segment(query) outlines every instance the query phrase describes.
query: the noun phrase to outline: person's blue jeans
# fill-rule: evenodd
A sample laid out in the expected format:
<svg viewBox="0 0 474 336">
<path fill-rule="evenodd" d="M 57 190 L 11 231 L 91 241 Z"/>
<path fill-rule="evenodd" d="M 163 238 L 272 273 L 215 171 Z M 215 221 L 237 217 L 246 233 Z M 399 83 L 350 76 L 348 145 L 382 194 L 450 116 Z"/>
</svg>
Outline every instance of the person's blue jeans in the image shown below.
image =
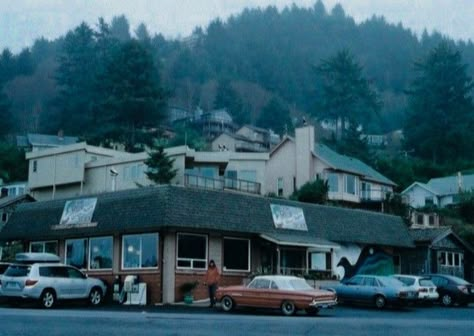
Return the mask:
<svg viewBox="0 0 474 336">
<path fill-rule="evenodd" d="M 210 305 L 213 306 L 215 305 L 215 298 L 217 286 L 217 284 L 209 284 L 208 287 L 210 301 Z"/>
</svg>

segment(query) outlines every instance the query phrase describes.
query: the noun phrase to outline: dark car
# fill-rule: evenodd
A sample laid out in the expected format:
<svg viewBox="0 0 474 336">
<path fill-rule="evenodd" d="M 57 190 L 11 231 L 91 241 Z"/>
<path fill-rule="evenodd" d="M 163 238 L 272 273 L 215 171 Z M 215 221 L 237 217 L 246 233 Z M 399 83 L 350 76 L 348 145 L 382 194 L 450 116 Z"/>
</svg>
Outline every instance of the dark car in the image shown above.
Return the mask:
<svg viewBox="0 0 474 336">
<path fill-rule="evenodd" d="M 416 290 L 406 286 L 401 282 L 395 278 L 384 276 L 362 275 L 357 275 L 335 286 L 327 286 L 323 288 L 335 291 L 340 302 L 362 304 L 369 304 L 381 309 L 389 304 L 402 306 L 416 301 L 418 294 Z"/>
<path fill-rule="evenodd" d="M 454 304 L 458 304 L 461 306 L 466 306 L 470 303 L 474 303 L 474 285 L 468 282 L 463 279 L 453 276 L 441 274 L 432 274 L 428 276 L 437 287 L 437 290 L 439 294 L 439 299 L 440 303 L 444 306 L 451 306 Z"/>
</svg>

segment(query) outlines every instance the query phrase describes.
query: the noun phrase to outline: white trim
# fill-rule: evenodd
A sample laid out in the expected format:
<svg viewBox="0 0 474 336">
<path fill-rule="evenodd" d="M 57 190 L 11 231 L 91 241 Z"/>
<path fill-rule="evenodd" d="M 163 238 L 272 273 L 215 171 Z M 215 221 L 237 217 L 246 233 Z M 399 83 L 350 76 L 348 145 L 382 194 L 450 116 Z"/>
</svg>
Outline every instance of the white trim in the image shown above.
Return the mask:
<svg viewBox="0 0 474 336">
<path fill-rule="evenodd" d="M 223 271 L 230 272 L 250 272 L 251 266 L 251 240 L 246 238 L 238 238 L 234 237 L 224 236 L 222 242 L 223 259 L 222 266 Z M 225 255 L 224 244 L 226 239 L 231 240 L 240 240 L 247 241 L 248 249 L 248 259 L 247 263 L 248 267 L 246 270 L 242 269 L 229 269 L 225 268 L 224 261 L 225 263 Z"/>
<path fill-rule="evenodd" d="M 148 233 L 132 234 L 122 235 L 121 240 L 122 238 L 122 243 L 121 264 L 121 270 L 146 270 L 155 269 L 153 270 L 159 269 L 159 233 L 155 232 L 157 233 Z M 124 266 L 125 254 L 124 241 L 126 237 L 136 237 L 139 236 L 140 238 L 140 244 L 139 267 L 126 267 Z M 144 236 L 156 236 L 157 244 L 156 244 L 157 266 L 155 267 L 141 267 L 142 261 L 142 256 L 143 252 L 142 247 L 142 241 L 141 237 Z"/>
<path fill-rule="evenodd" d="M 303 243 L 291 242 L 279 241 L 264 234 L 260 234 L 260 237 L 275 244 L 283 246 L 305 247 L 319 248 L 336 249 L 340 248 L 339 245 L 335 244 L 334 246 L 314 243 Z"/>
<path fill-rule="evenodd" d="M 176 267 L 177 269 L 188 270 L 207 270 L 208 266 L 207 267 L 208 257 L 208 252 L 209 248 L 208 243 L 208 235 L 206 234 L 199 234 L 182 232 L 178 232 L 176 236 Z M 179 238 L 181 235 L 192 236 L 204 237 L 206 240 L 205 247 L 206 245 L 206 254 L 205 259 L 191 258 L 179 258 Z M 199 268 L 193 267 L 194 261 L 200 261 L 200 262 L 204 261 L 205 265 L 205 268 Z M 188 267 L 178 266 L 178 261 L 181 261 L 190 261 L 190 267 Z"/>
<path fill-rule="evenodd" d="M 114 250 L 113 252 L 114 245 L 114 241 L 113 236 L 101 236 L 99 237 L 93 237 L 89 238 L 88 247 L 88 270 L 96 271 L 99 270 L 111 270 L 113 267 L 113 262 Z M 110 268 L 91 268 L 91 264 L 92 242 L 93 240 L 102 239 L 107 239 L 107 238 L 111 239 L 112 244 L 111 247 L 112 248 L 111 253 L 112 251 L 111 256 L 112 264 Z"/>
</svg>

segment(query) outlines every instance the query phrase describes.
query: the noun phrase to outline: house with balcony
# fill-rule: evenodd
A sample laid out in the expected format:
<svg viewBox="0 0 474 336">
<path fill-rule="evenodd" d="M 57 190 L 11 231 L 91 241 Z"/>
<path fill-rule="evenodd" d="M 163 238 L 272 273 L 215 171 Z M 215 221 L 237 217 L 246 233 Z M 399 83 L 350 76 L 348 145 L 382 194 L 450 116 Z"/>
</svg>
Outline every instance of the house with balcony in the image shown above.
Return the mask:
<svg viewBox="0 0 474 336">
<path fill-rule="evenodd" d="M 306 126 L 296 129 L 295 138 L 287 137 L 270 152 L 270 158 L 267 165 L 266 185 L 267 191 L 286 198 L 306 183 L 318 179 L 328 180 L 329 188 L 328 199 L 355 204 L 362 203 L 379 203 L 383 201 L 387 193 L 392 193 L 396 184 L 365 163 L 355 158 L 339 154 L 323 144 L 315 142 L 314 126 Z"/>
<path fill-rule="evenodd" d="M 435 207 L 442 208 L 455 205 L 459 203 L 461 194 L 465 192 L 470 192 L 474 190 L 474 174 L 465 175 L 458 173 L 457 175 L 430 179 L 427 183 L 415 182 L 403 191 L 402 194 L 406 198 L 409 205 L 413 208 Z"/>
<path fill-rule="evenodd" d="M 37 200 L 63 199 L 63 198 L 114 191 L 134 189 L 155 184 L 146 177 L 147 167 L 145 163 L 149 156 L 147 152 L 137 153 L 129 153 L 92 146 L 82 143 L 41 151 L 27 153 L 26 157 L 29 163 L 29 186 L 30 192 Z M 268 159 L 268 153 L 210 152 L 201 152 L 193 150 L 186 146 L 180 146 L 165 149 L 166 154 L 173 160 L 178 173 L 170 183 L 212 189 L 228 189 L 256 194 L 260 194 L 264 189 L 264 180 L 266 163 Z"/>
</svg>

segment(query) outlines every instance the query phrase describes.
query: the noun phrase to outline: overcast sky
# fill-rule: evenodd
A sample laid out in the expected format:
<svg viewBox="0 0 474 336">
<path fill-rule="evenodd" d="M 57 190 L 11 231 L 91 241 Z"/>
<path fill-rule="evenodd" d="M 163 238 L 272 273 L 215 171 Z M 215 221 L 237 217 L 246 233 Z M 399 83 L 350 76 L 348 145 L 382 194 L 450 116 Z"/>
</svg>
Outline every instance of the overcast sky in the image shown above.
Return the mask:
<svg viewBox="0 0 474 336">
<path fill-rule="evenodd" d="M 305 7 L 311 7 L 317 0 L 116 0 L 0 0 L 0 49 L 7 47 L 16 52 L 23 48 L 31 45 L 35 38 L 42 36 L 51 39 L 57 38 L 83 21 L 93 25 L 101 15 L 108 21 L 114 16 L 125 14 L 131 23 L 132 28 L 136 27 L 140 22 L 144 22 L 152 33 L 160 32 L 167 37 L 185 36 L 191 33 L 195 25 L 204 27 L 215 17 L 225 18 L 240 11 L 246 7 L 264 7 L 275 4 L 280 9 L 293 3 Z M 437 30 L 456 39 L 474 39 L 474 0 L 322 0 L 329 11 L 338 2 L 342 4 L 347 14 L 355 18 L 358 23 L 374 14 L 385 16 L 388 21 L 396 23 L 400 22 L 419 33 L 426 27 L 428 31 Z"/>
</svg>

